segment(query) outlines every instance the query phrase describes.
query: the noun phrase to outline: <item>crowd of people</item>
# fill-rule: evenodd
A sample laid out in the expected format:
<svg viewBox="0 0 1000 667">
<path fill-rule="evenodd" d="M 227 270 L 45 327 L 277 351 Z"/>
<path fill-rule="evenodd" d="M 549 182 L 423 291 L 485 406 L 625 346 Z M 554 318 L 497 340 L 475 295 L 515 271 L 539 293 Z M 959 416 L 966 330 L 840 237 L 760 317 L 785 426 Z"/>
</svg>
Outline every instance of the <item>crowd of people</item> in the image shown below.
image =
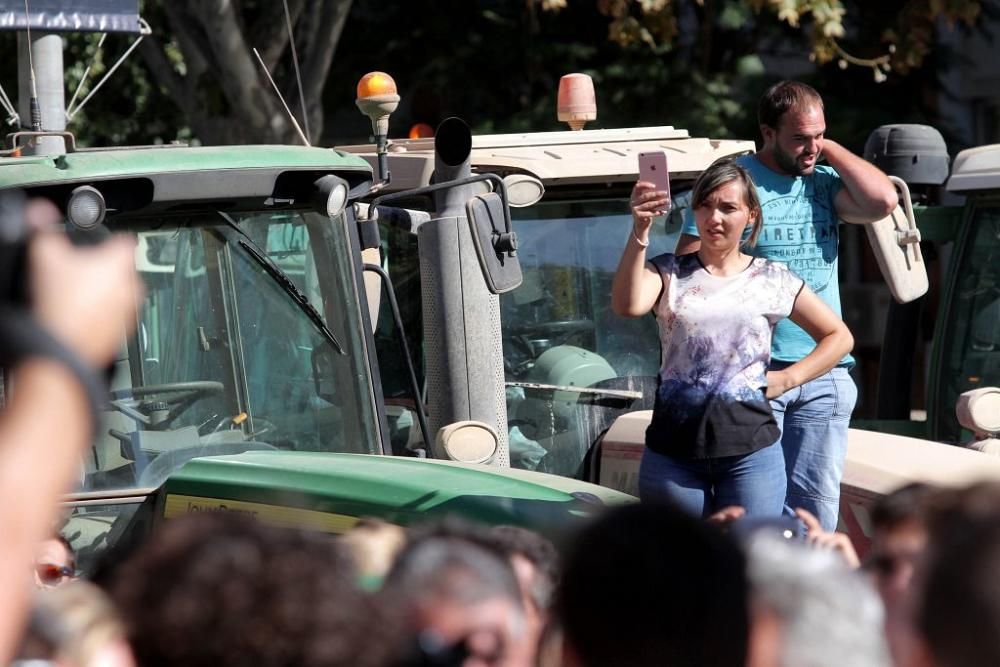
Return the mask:
<svg viewBox="0 0 1000 667">
<path fill-rule="evenodd" d="M 1000 566 L 1000 484 L 983 483 L 955 490 L 912 484 L 879 499 L 871 514 L 872 542 L 860 556 L 846 536 L 836 532 L 847 425 L 857 392 L 849 377 L 851 336 L 841 320 L 837 278 L 837 218 L 861 223 L 881 218 L 897 204 L 886 175 L 826 137 L 822 100 L 813 88 L 783 81 L 764 93 L 759 112 L 764 145 L 758 154 L 715 163 L 694 184 L 690 217 L 677 252 L 646 259 L 650 226 L 670 205 L 669 194 L 641 181 L 632 191 L 633 228 L 611 294 L 613 310 L 624 316 L 654 313 L 660 327 L 663 366 L 640 472 L 641 503 L 608 509 L 561 545 L 517 526 L 486 526 L 454 521 L 405 528 L 366 518 L 341 536 L 271 526 L 225 511 L 173 519 L 92 582 L 79 581 L 72 546 L 55 532 L 60 494 L 69 488 L 96 422 L 97 370 L 109 363 L 135 310 L 134 249 L 123 239 L 78 249 L 50 230 L 59 214 L 46 202 L 29 202 L 25 215 L 32 233 L 25 259 L 28 304 L 3 304 L 0 333 L 17 338 L 18 359 L 5 359 L 15 388 L 0 415 L 0 591 L 0 664 L 76 667 L 322 666 L 394 667 L 425 666 L 580 667 L 680 665 L 771 667 L 974 667 L 1000 664 L 1000 594 L 992 568 Z"/>
<path fill-rule="evenodd" d="M 363 519 L 349 533 L 337 536 L 273 527 L 234 513 L 199 514 L 173 520 L 95 583 L 41 576 L 29 624 L 12 648 L 17 664 L 74 667 L 194 666 L 521 667 L 689 666 L 776 667 L 987 667 L 1000 661 L 1000 588 L 993 584 L 1000 561 L 1000 483 L 983 483 L 960 489 L 939 489 L 914 482 L 881 499 L 873 509 L 871 550 L 860 562 L 847 542 L 832 538 L 806 510 L 809 530 L 797 533 L 784 521 L 757 521 L 735 506 L 700 520 L 683 506 L 655 501 L 611 508 L 558 547 L 543 536 L 515 526 L 486 526 L 452 520 L 404 528 L 375 519 Z M 51 566 L 52 547 L 39 549 L 38 568 Z"/>
</svg>

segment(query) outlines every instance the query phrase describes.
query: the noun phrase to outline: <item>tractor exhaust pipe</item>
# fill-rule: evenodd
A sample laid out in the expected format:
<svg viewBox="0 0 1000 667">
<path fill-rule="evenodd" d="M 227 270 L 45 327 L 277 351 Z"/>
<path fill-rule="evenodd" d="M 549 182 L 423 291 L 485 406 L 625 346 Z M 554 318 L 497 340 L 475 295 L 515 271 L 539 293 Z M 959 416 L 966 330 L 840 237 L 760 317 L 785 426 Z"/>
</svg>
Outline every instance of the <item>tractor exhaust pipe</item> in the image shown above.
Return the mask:
<svg viewBox="0 0 1000 667">
<path fill-rule="evenodd" d="M 435 210 L 430 221 L 418 227 L 418 238 L 422 287 L 427 393 L 432 437 L 445 425 L 470 420 L 484 423 L 496 431 L 499 446 L 491 464 L 502 467 L 509 466 L 505 385 L 500 328 L 499 298 L 488 289 L 474 243 L 465 205 L 477 192 L 476 183 L 435 191 Z M 435 134 L 435 184 L 470 177 L 471 131 L 459 118 L 449 118 L 441 123 Z M 428 443 L 435 458 L 448 458 L 436 443 Z"/>
</svg>

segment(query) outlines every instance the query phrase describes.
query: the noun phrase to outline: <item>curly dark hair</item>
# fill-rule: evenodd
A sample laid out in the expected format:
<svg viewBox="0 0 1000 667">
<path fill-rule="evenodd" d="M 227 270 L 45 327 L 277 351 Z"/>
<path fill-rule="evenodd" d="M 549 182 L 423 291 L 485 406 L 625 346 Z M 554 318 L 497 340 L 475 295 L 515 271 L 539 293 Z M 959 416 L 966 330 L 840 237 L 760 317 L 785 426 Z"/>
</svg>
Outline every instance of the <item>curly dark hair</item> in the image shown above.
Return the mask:
<svg viewBox="0 0 1000 667">
<path fill-rule="evenodd" d="M 138 663 L 146 667 L 171 666 L 199 667 L 254 666 L 260 667 L 313 666 L 335 667 L 355 664 L 355 655 L 369 598 L 356 587 L 350 559 L 329 536 L 272 527 L 229 513 L 215 513 L 173 519 L 116 571 L 109 583 L 109 592 L 121 610 Z"/>
</svg>

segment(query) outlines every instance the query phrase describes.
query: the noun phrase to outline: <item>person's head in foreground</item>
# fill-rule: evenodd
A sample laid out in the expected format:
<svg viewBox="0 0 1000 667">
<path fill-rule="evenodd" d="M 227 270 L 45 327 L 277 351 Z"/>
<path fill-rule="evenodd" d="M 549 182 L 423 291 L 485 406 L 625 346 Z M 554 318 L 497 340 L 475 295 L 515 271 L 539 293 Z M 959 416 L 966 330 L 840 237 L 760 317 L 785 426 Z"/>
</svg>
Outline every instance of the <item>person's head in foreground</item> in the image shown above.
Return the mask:
<svg viewBox="0 0 1000 667">
<path fill-rule="evenodd" d="M 746 560 L 734 542 L 716 529 L 666 504 L 637 504 L 614 509 L 583 530 L 566 559 L 556 603 L 556 613 L 564 634 L 564 664 L 568 667 L 695 665 L 706 667 L 743 667 L 746 658 L 748 627 Z"/>
<path fill-rule="evenodd" d="M 920 599 L 917 604 L 916 627 L 920 646 L 911 662 L 912 667 L 983 667 L 1000 665 L 1000 511 L 1000 483 L 990 482 L 976 484 L 967 488 L 940 492 L 931 504 L 927 514 L 928 539 L 925 555 L 918 565 L 915 580 Z"/>
<path fill-rule="evenodd" d="M 367 598 L 356 586 L 352 562 L 329 536 L 272 527 L 229 513 L 213 513 L 172 519 L 112 574 L 108 589 L 121 610 L 138 662 L 145 667 L 178 666 L 337 667 L 355 664 L 356 638 L 362 630 Z"/>
<path fill-rule="evenodd" d="M 383 656 L 375 662 L 388 667 L 435 665 L 442 667 L 528 667 L 535 651 L 528 631 L 517 578 L 505 554 L 492 546 L 482 530 L 470 526 L 468 537 L 453 528 L 439 532 L 432 531 L 416 535 L 396 559 L 377 598 L 382 625 L 389 629 Z"/>
<path fill-rule="evenodd" d="M 56 667 L 132 667 L 136 664 L 126 638 L 125 628 L 112 602 L 98 587 L 86 581 L 74 581 L 65 585 L 40 592 L 36 598 L 19 657 L 26 665 L 35 660 L 46 660 Z"/>
<path fill-rule="evenodd" d="M 749 574 L 751 593 L 751 630 L 749 667 L 888 667 L 890 663 L 888 650 L 883 633 L 883 608 L 877 593 L 864 575 L 849 566 L 837 552 L 813 548 L 800 538 L 786 538 L 772 532 L 762 532 L 750 537 L 748 543 Z"/>
</svg>

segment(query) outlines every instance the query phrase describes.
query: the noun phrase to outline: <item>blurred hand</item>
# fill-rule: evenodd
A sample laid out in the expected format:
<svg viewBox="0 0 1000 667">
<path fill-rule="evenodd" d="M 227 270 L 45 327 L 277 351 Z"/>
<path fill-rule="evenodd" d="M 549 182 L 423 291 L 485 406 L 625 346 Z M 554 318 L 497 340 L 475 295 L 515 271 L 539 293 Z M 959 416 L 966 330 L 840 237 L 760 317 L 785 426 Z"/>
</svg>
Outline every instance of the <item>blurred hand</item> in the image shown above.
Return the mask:
<svg viewBox="0 0 1000 667">
<path fill-rule="evenodd" d="M 645 242 L 648 230 L 656 216 L 665 215 L 670 209 L 670 195 L 665 191 L 656 190 L 654 184 L 647 181 L 639 181 L 634 186 L 630 198 L 630 204 L 636 235 Z"/>
<path fill-rule="evenodd" d="M 847 534 L 839 532 L 830 532 L 823 530 L 817 517 L 803 508 L 795 508 L 795 514 L 807 527 L 806 543 L 814 547 L 833 551 L 839 554 L 850 568 L 855 569 L 860 568 L 860 560 Z"/>
<path fill-rule="evenodd" d="M 745 516 L 746 512 L 745 507 L 733 505 L 725 507 L 712 514 L 706 518 L 707 522 L 718 526 L 725 529 L 735 521 Z"/>
<path fill-rule="evenodd" d="M 33 311 L 40 323 L 57 339 L 94 367 L 102 367 L 112 360 L 130 329 L 134 327 L 136 302 L 144 295 L 134 268 L 134 240 L 127 237 L 116 237 L 92 247 L 74 247 L 62 233 L 42 231 L 33 237 L 29 246 L 29 286 Z M 28 211 L 30 224 L 40 226 L 46 223 L 44 212 L 34 221 Z"/>
<path fill-rule="evenodd" d="M 783 371 L 767 371 L 766 376 L 766 382 L 767 382 L 765 395 L 768 400 L 776 398 L 780 396 L 790 389 L 794 387 L 788 375 Z"/>
</svg>

